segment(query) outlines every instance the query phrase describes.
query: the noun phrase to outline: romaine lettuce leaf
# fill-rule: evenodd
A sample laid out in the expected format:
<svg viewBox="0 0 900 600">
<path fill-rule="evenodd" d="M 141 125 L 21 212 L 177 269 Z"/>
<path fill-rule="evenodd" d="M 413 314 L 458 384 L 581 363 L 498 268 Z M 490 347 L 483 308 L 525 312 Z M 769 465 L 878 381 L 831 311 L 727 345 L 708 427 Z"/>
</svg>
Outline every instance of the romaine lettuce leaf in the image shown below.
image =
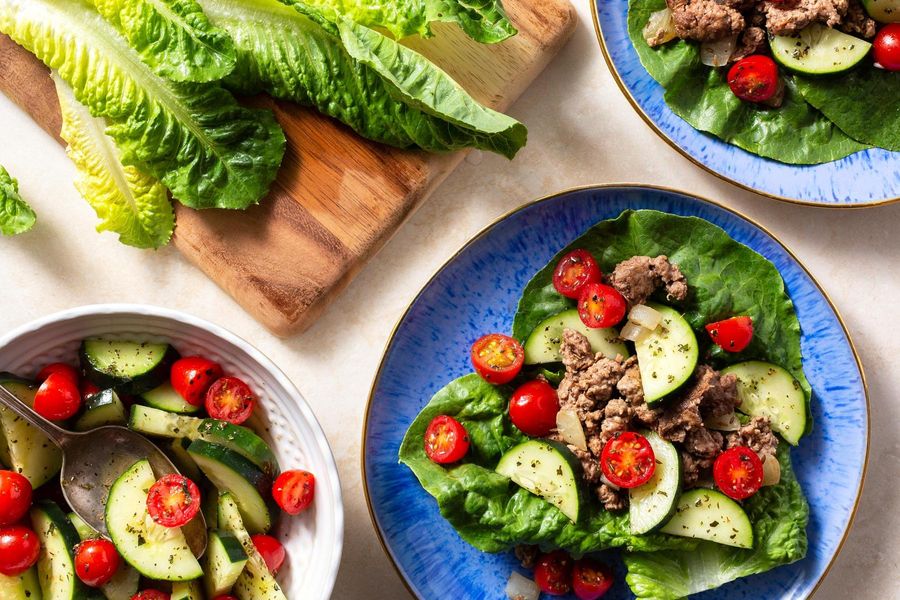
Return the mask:
<svg viewBox="0 0 900 600">
<path fill-rule="evenodd" d="M 707 542 L 703 542 L 692 552 L 672 551 L 653 553 L 640 552 L 624 554 L 624 558 L 628 572 L 626 580 L 638 599 L 676 600 L 692 594 L 712 589 L 739 578 L 767 571 L 776 567 L 794 562 L 805 557 L 807 549 L 806 528 L 809 516 L 809 508 L 792 470 L 788 446 L 781 443 L 778 456 L 781 466 L 781 480 L 778 485 L 763 488 L 743 504 L 754 527 L 754 548 L 750 550 L 738 549 Z"/>
<path fill-rule="evenodd" d="M 339 16 L 332 22 L 316 9 L 298 5 L 296 11 L 275 0 L 199 0 L 204 10 L 214 24 L 230 33 L 237 47 L 238 65 L 227 81 L 229 86 L 244 93 L 267 92 L 273 96 L 316 107 L 320 111 L 347 124 L 364 137 L 400 147 L 416 146 L 438 152 L 473 147 L 497 152 L 511 158 L 526 143 L 527 131 L 524 126 L 511 118 L 482 106 L 445 73 L 419 54 L 374 31 Z"/>
<path fill-rule="evenodd" d="M 18 182 L 8 172 L 4 167 L 0 165 L 0 235 L 11 236 L 23 233 L 31 229 L 36 221 L 35 213 L 19 194 Z"/>
<path fill-rule="evenodd" d="M 501 0 L 369 0 L 362 2 L 355 0 L 280 0 L 290 5 L 304 5 L 334 14 L 345 16 L 364 26 L 385 28 L 397 38 L 415 35 L 428 36 L 432 34 L 430 24 L 436 22 L 456 22 L 471 38 L 483 43 L 497 43 L 518 33 L 505 13 Z"/>
<path fill-rule="evenodd" d="M 507 415 L 508 391 L 487 383 L 476 374 L 469 374 L 450 383 L 438 392 L 410 426 L 400 447 L 400 462 L 410 467 L 426 491 L 436 499 L 442 514 L 468 543 L 483 551 L 499 552 L 520 544 L 540 545 L 546 549 L 562 548 L 576 555 L 614 547 L 651 551 L 666 549 L 691 549 L 697 544 L 693 540 L 660 534 L 634 536 L 630 534 L 628 513 L 615 514 L 604 510 L 597 501 L 585 501 L 580 521 L 575 525 L 553 505 L 521 488 L 493 470 L 502 453 L 527 438 L 511 424 Z M 428 424 L 437 415 L 451 415 L 465 426 L 471 442 L 469 453 L 461 464 L 447 468 L 432 462 L 425 454 L 422 441 Z"/>
<path fill-rule="evenodd" d="M 93 117 L 88 110 L 76 100 L 70 87 L 54 74 L 63 119 L 61 136 L 68 144 L 67 152 L 79 171 L 75 184 L 80 193 L 94 209 L 101 221 L 97 227 L 97 231 L 112 231 L 118 233 L 122 243 L 140 248 L 158 248 L 168 243 L 175 226 L 174 214 L 166 189 L 159 181 L 136 168 L 122 164 L 119 151 L 112 140 L 104 133 L 106 126 L 105 120 Z"/>
<path fill-rule="evenodd" d="M 646 42 L 641 32 L 651 13 L 666 7 L 666 0 L 630 0 L 628 19 L 629 35 L 641 62 L 651 76 L 665 88 L 665 100 L 670 109 L 694 128 L 714 135 L 749 152 L 789 164 L 815 164 L 833 161 L 868 148 L 847 135 L 832 122 L 804 100 L 791 77 L 785 76 L 787 88 L 783 105 L 776 109 L 742 101 L 733 94 L 728 86 L 726 70 L 711 68 L 700 63 L 699 44 L 682 40 L 675 41 L 653 49 Z"/>
<path fill-rule="evenodd" d="M 177 81 L 207 82 L 222 79 L 234 68 L 235 54 L 232 42 L 226 33 L 212 26 L 195 0 L 90 0 L 101 15 L 127 38 L 129 43 L 140 55 L 144 62 L 162 76 Z"/>
<path fill-rule="evenodd" d="M 106 118 L 109 123 L 107 132 L 121 151 L 123 164 L 135 166 L 162 181 L 180 202 L 194 208 L 244 208 L 260 200 L 274 179 L 284 153 L 285 137 L 271 112 L 242 108 L 229 93 L 217 84 L 177 83 L 161 78 L 142 62 L 137 52 L 90 6 L 81 0 L 0 0 L 0 30 L 35 54 L 72 87 L 77 100 L 89 108 L 93 116 Z"/>
</svg>

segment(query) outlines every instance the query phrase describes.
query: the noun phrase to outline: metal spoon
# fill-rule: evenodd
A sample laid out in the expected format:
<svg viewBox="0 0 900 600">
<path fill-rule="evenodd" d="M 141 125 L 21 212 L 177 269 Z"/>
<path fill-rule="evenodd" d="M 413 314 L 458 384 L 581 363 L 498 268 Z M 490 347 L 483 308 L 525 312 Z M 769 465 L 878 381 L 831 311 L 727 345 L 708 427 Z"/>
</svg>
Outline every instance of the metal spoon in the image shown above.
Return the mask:
<svg viewBox="0 0 900 600">
<path fill-rule="evenodd" d="M 148 459 L 156 477 L 179 472 L 161 450 L 144 436 L 121 426 L 105 426 L 81 433 L 66 431 L 41 416 L 21 401 L 7 389 L 0 384 L 0 403 L 43 432 L 64 453 L 60 478 L 63 495 L 73 511 L 95 530 L 108 537 L 105 519 L 105 507 L 110 488 L 119 476 L 139 460 Z M 199 557 L 204 554 L 207 544 L 206 524 L 202 512 L 198 512 L 195 518 L 182 528 L 188 544 L 195 556 Z"/>
</svg>

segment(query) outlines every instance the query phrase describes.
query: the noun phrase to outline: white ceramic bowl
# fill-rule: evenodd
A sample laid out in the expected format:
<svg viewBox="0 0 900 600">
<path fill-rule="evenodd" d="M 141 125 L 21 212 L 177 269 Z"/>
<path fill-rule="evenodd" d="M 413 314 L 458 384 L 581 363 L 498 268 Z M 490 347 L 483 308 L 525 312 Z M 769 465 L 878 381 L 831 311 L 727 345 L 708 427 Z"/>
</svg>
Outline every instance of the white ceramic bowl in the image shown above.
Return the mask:
<svg viewBox="0 0 900 600">
<path fill-rule="evenodd" d="M 90 336 L 170 342 L 183 355 L 200 354 L 220 363 L 226 372 L 244 379 L 259 396 L 261 411 L 257 411 L 259 422 L 253 425 L 270 442 L 283 469 L 301 468 L 316 474 L 316 493 L 313 508 L 297 517 L 284 516 L 274 533 L 286 547 L 288 559 L 278 578 L 290 600 L 326 600 L 330 597 L 340 562 L 343 538 L 343 510 L 338 471 L 326 438 L 310 407 L 284 373 L 260 352 L 241 338 L 207 321 L 180 312 L 144 305 L 106 304 L 81 307 L 54 314 L 25 325 L 0 338 L 0 369 L 31 378 L 44 365 L 57 361 L 75 363 L 80 340 Z"/>
</svg>

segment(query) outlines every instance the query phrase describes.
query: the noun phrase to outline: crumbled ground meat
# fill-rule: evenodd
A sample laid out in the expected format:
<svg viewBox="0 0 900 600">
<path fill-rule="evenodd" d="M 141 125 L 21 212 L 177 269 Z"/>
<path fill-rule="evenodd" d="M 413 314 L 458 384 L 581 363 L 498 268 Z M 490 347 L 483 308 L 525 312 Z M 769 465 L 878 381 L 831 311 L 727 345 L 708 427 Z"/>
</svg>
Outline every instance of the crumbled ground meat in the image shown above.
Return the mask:
<svg viewBox="0 0 900 600">
<path fill-rule="evenodd" d="M 594 354 L 589 341 L 586 336 L 574 330 L 568 329 L 564 329 L 561 340 L 560 352 L 563 365 L 569 370 L 580 370 L 585 369 L 594 362 Z"/>
<path fill-rule="evenodd" d="M 606 510 L 614 512 L 624 510 L 627 506 L 626 499 L 628 493 L 624 490 L 614 488 L 606 484 L 602 484 L 596 488 L 596 495 Z"/>
<path fill-rule="evenodd" d="M 628 430 L 635 413 L 624 399 L 612 399 L 607 404 L 604 411 L 604 419 L 602 422 L 599 443 L 601 451 L 603 446 L 611 439 L 617 435 Z"/>
<path fill-rule="evenodd" d="M 627 359 L 624 364 L 625 372 L 617 385 L 617 390 L 628 403 L 632 410 L 635 418 L 643 425 L 655 430 L 657 426 L 661 411 L 649 407 L 644 400 L 640 371 L 635 355 Z"/>
<path fill-rule="evenodd" d="M 764 29 L 756 26 L 751 26 L 744 30 L 740 37 L 736 48 L 730 58 L 730 62 L 736 62 L 748 56 L 756 54 L 767 53 L 768 49 L 767 37 Z"/>
<path fill-rule="evenodd" d="M 866 39 L 870 39 L 875 36 L 877 28 L 875 21 L 869 17 L 862 4 L 857 0 L 850 0 L 847 12 L 843 22 L 839 27 L 840 30 L 852 35 L 857 35 Z"/>
<path fill-rule="evenodd" d="M 696 486 L 699 481 L 706 475 L 711 468 L 714 462 L 714 458 L 706 458 L 700 457 L 684 452 L 681 453 L 682 465 L 682 481 L 685 489 L 690 489 Z"/>
<path fill-rule="evenodd" d="M 745 21 L 740 11 L 716 0 L 667 0 L 667 4 L 672 11 L 676 32 L 681 39 L 690 39 L 702 42 L 716 40 L 738 34 L 745 28 Z"/>
<path fill-rule="evenodd" d="M 519 560 L 522 567 L 528 569 L 533 569 L 541 552 L 538 546 L 521 544 L 514 547 L 514 551 L 515 557 Z"/>
<path fill-rule="evenodd" d="M 630 305 L 642 304 L 660 287 L 665 286 L 668 301 L 682 301 L 686 299 L 688 292 L 686 280 L 677 265 L 671 264 L 666 256 L 661 255 L 654 258 L 646 256 L 639 256 L 633 257 L 616 265 L 609 279 L 612 286 L 623 295 Z"/>
<path fill-rule="evenodd" d="M 776 452 L 778 444 L 778 440 L 772 431 L 769 419 L 762 417 L 753 417 L 748 424 L 743 426 L 739 430 L 728 435 L 727 440 L 727 447 L 730 448 L 736 446 L 747 446 L 763 458 L 770 455 L 774 456 Z"/>
<path fill-rule="evenodd" d="M 582 421 L 589 416 L 593 418 L 589 413 L 602 409 L 616 390 L 616 385 L 624 373 L 623 361 L 606 358 L 599 353 L 592 363 L 585 367 L 577 368 L 568 368 L 557 390 L 561 408 L 570 408 L 574 409 Z M 582 334 L 570 330 L 566 330 L 569 339 L 585 338 Z M 567 347 L 568 343 L 564 333 L 563 347 Z"/>
<path fill-rule="evenodd" d="M 684 444 L 684 449 L 689 453 L 697 457 L 706 458 L 714 458 L 723 450 L 724 437 L 720 432 L 710 430 L 703 427 L 690 431 L 686 436 Z"/>
<path fill-rule="evenodd" d="M 834 27 L 840 24 L 848 10 L 849 0 L 796 0 L 785 2 L 778 2 L 767 0 L 763 4 L 763 9 L 766 15 L 766 22 L 769 33 L 776 35 L 789 35 L 797 32 L 814 22 L 822 23 L 830 27 Z"/>
</svg>

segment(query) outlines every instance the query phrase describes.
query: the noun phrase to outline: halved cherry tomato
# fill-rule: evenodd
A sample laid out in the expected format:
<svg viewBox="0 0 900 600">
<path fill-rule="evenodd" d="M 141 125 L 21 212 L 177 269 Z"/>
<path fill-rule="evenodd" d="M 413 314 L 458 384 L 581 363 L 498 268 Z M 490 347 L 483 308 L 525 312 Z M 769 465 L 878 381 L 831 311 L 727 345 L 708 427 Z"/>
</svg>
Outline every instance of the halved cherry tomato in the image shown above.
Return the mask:
<svg viewBox="0 0 900 600">
<path fill-rule="evenodd" d="M 552 552 L 541 555 L 536 564 L 534 572 L 535 581 L 543 592 L 552 595 L 565 595 L 571 590 L 572 572 L 572 558 L 562 550 L 557 550 Z"/>
<path fill-rule="evenodd" d="M 235 596 L 228 594 L 230 595 L 221 595 L 214 598 L 213 600 L 239 600 Z"/>
<path fill-rule="evenodd" d="M 81 382 L 79 386 L 79 390 L 83 401 L 89 397 L 98 393 L 103 390 L 88 380 L 84 378 Z"/>
<path fill-rule="evenodd" d="M 576 249 L 564 256 L 558 263 L 554 271 L 553 280 L 554 287 L 561 295 L 575 299 L 579 299 L 583 286 L 590 283 L 599 283 L 601 279 L 601 272 L 594 257 L 585 249 Z"/>
<path fill-rule="evenodd" d="M 609 566 L 587 558 L 583 558 L 575 562 L 573 570 L 573 590 L 578 600 L 596 600 L 602 597 L 614 585 L 614 574 Z"/>
<path fill-rule="evenodd" d="M 656 467 L 655 455 L 649 441 L 643 436 L 634 432 L 627 431 L 609 440 L 604 447 L 601 454 L 601 470 L 608 480 L 615 485 L 624 488 L 633 488 L 645 484 L 652 476 Z"/>
<path fill-rule="evenodd" d="M 713 342 L 726 351 L 735 353 L 743 351 L 750 343 L 753 337 L 753 323 L 751 317 L 747 316 L 739 316 L 706 325 L 705 327 Z"/>
<path fill-rule="evenodd" d="M 36 563 L 40 552 L 40 543 L 34 531 L 24 526 L 18 525 L 0 528 L 0 574 L 8 576 L 16 576 L 27 570 Z"/>
<path fill-rule="evenodd" d="M 251 539 L 256 549 L 262 557 L 267 566 L 269 571 L 274 575 L 282 566 L 286 556 L 285 550 L 282 544 L 274 537 L 262 534 L 252 535 Z"/>
<path fill-rule="evenodd" d="M 170 382 L 173 387 L 185 401 L 194 406 L 200 406 L 203 402 L 204 396 L 212 383 L 224 375 L 220 365 L 208 359 L 199 356 L 183 357 L 174 362 L 170 370 Z"/>
<path fill-rule="evenodd" d="M 32 499 L 32 487 L 28 479 L 15 471 L 0 470 L 0 526 L 12 525 L 22 519 L 30 507 Z"/>
<path fill-rule="evenodd" d="M 613 287 L 599 283 L 584 285 L 578 304 L 578 312 L 583 323 L 590 328 L 604 328 L 614 326 L 624 318 L 627 310 L 627 303 L 623 296 Z"/>
<path fill-rule="evenodd" d="M 147 508 L 151 517 L 156 523 L 165 527 L 181 527 L 191 521 L 199 510 L 201 501 L 200 491 L 194 482 L 180 474 L 168 474 L 156 481 L 150 489 L 147 499 Z"/>
<path fill-rule="evenodd" d="M 556 426 L 556 417 L 559 410 L 559 402 L 556 391 L 550 384 L 543 380 L 534 380 L 526 383 L 517 388 L 511 398 L 509 406 L 510 419 L 515 426 L 527 435 L 538 437 L 543 437 L 549 434 Z"/>
<path fill-rule="evenodd" d="M 471 351 L 471 360 L 476 371 L 486 381 L 493 384 L 505 384 L 515 378 L 521 370 L 524 362 L 524 350 L 518 341 L 508 336 L 494 333 L 486 335 L 478 339 L 473 345 Z"/>
<path fill-rule="evenodd" d="M 460 460 L 467 454 L 470 444 L 468 434 L 463 425 L 452 417 L 445 415 L 438 415 L 429 424 L 424 435 L 424 449 L 429 458 L 434 462 L 440 464 L 450 464 Z"/>
<path fill-rule="evenodd" d="M 208 413 L 211 417 L 229 422 L 236 425 L 244 423 L 251 415 L 256 402 L 256 397 L 248 385 L 238 377 L 221 377 L 211 385 L 206 393 L 205 406 Z"/>
<path fill-rule="evenodd" d="M 740 99 L 751 102 L 764 102 L 772 98 L 778 90 L 779 84 L 778 68 L 773 59 L 764 55 L 751 55 L 735 63 L 728 72 L 727 81 L 733 93 Z"/>
<path fill-rule="evenodd" d="M 877 66 L 889 71 L 900 71 L 900 23 L 892 23 L 883 27 L 878 33 L 873 41 L 874 51 L 874 59 Z"/>
<path fill-rule="evenodd" d="M 758 455 L 750 448 L 743 446 L 736 446 L 725 451 L 716 458 L 713 467 L 713 477 L 716 484 L 724 494 L 736 500 L 743 500 L 755 494 L 761 488 L 764 474 L 762 462 Z"/>
<path fill-rule="evenodd" d="M 154 589 L 147 589 L 139 592 L 131 597 L 130 600 L 171 600 L 171 595 Z"/>
<path fill-rule="evenodd" d="M 46 380 L 52 373 L 63 373 L 68 376 L 77 385 L 80 379 L 80 375 L 76 368 L 66 363 L 57 362 L 49 364 L 40 370 L 37 376 L 37 381 L 42 382 Z"/>
<path fill-rule="evenodd" d="M 302 470 L 289 470 L 280 474 L 273 486 L 273 497 L 282 510 L 291 515 L 296 515 L 307 509 L 313 502 L 315 490 L 315 478 L 313 474 Z"/>
<path fill-rule="evenodd" d="M 80 408 L 82 401 L 77 381 L 72 379 L 70 375 L 63 372 L 57 371 L 49 375 L 40 386 L 35 395 L 33 407 L 36 412 L 45 418 L 54 421 L 65 420 L 75 415 Z"/>
<path fill-rule="evenodd" d="M 75 570 L 80 580 L 90 587 L 101 587 L 110 581 L 115 574 L 120 564 L 120 557 L 113 543 L 101 538 L 84 540 L 75 549 Z"/>
</svg>

